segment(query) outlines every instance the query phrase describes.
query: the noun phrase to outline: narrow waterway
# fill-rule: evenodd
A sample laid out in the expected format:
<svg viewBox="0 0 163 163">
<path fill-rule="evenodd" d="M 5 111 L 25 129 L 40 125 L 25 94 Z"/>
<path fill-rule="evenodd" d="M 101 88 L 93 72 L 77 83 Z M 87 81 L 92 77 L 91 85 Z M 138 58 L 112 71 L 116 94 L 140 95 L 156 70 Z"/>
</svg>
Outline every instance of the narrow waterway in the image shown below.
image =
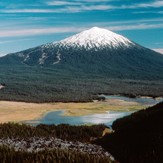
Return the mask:
<svg viewBox="0 0 163 163">
<path fill-rule="evenodd" d="M 106 111 L 105 113 L 101 114 L 96 114 L 81 116 L 63 116 L 64 111 L 62 110 L 58 111 L 56 111 L 50 112 L 44 116 L 40 119 L 31 121 L 27 121 L 26 123 L 34 125 L 43 124 L 57 124 L 55 125 L 62 124 L 78 125 L 91 124 L 104 124 L 108 126 L 111 126 L 114 121 L 119 118 L 130 115 L 134 111 L 127 111 L 129 112 L 123 111 Z M 111 96 L 99 95 L 106 98 L 107 99 L 115 99 L 132 102 L 136 102 L 141 104 L 144 105 L 154 105 L 162 101 L 163 101 L 163 98 L 156 98 L 156 99 L 148 97 L 142 97 L 132 98 L 121 96 Z"/>
</svg>

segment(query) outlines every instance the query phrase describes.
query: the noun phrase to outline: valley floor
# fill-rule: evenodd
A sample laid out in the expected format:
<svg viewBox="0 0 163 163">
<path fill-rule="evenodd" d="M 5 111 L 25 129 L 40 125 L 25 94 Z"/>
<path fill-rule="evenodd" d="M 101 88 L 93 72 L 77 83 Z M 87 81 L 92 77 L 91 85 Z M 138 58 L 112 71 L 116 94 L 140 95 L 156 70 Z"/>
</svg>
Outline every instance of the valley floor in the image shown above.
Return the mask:
<svg viewBox="0 0 163 163">
<path fill-rule="evenodd" d="M 121 100 L 117 99 L 108 99 L 105 101 L 97 101 L 86 103 L 60 103 L 62 102 L 56 103 L 45 103 L 41 104 L 35 103 L 15 102 L 9 101 L 0 101 L 0 123 L 11 122 L 15 122 L 28 121 L 41 118 L 43 116 L 49 112 L 54 111 L 62 110 L 66 112 L 64 112 L 64 116 L 77 116 L 94 114 L 103 113 L 106 111 L 134 111 L 142 109 L 146 107 L 145 105 L 142 105 L 136 102 L 126 101 Z"/>
</svg>

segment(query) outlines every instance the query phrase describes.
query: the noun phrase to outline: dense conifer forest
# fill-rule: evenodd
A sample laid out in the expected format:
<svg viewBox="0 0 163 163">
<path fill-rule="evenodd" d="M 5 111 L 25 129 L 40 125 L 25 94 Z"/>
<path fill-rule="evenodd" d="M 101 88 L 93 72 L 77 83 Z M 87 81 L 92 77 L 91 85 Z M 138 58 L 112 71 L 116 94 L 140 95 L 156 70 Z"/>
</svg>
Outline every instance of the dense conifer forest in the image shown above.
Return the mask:
<svg viewBox="0 0 163 163">
<path fill-rule="evenodd" d="M 53 102 L 51 101 L 60 102 L 86 102 L 91 101 L 94 99 L 98 99 L 97 95 L 101 93 L 109 94 L 134 95 L 132 96 L 142 95 L 146 95 L 154 97 L 157 96 L 163 96 L 163 81 L 154 79 L 150 81 L 148 79 L 144 80 L 134 79 L 128 79 L 121 75 L 117 78 L 114 78 L 114 75 L 111 75 L 111 71 L 108 75 L 106 71 L 95 72 L 91 73 L 87 67 L 85 70 L 69 67 L 59 66 L 55 68 L 51 67 L 23 66 L 19 66 L 10 64 L 12 66 L 4 65 L 0 65 L 0 83 L 6 84 L 4 88 L 0 90 L 0 100 L 20 101 L 31 102 Z M 86 74 L 87 68 L 88 72 Z"/>
<path fill-rule="evenodd" d="M 82 143 L 91 143 L 95 139 L 102 136 L 102 132 L 107 127 L 103 125 L 85 126 L 72 126 L 64 124 L 58 125 L 59 126 L 53 125 L 39 125 L 35 127 L 22 124 L 7 123 L 5 124 L 0 124 L 0 144 L 4 140 L 9 141 L 9 140 L 14 142 L 15 139 L 20 140 L 26 141 L 28 147 L 30 144 L 30 138 L 35 139 L 33 138 L 40 139 L 40 143 L 46 138 L 47 143 L 52 137 L 64 142 L 65 139 L 67 142 L 65 145 L 70 141 L 71 146 L 73 146 L 73 142 L 77 141 L 82 147 Z M 66 163 L 77 162 L 81 163 L 85 162 L 92 163 L 92 162 L 97 163 L 111 163 L 116 161 L 110 159 L 107 155 L 95 154 L 90 154 L 91 151 L 87 152 L 82 152 L 78 148 L 74 151 L 66 148 L 57 148 L 57 146 L 51 150 L 44 146 L 44 150 L 36 150 L 30 152 L 25 150 L 15 150 L 14 148 L 4 145 L 0 145 L 0 157 L 1 162 L 6 163 L 35 163 L 37 162 L 42 163 L 46 162 L 47 163 Z M 20 145 L 16 144 L 16 148 Z M 38 143 L 38 148 L 40 145 Z M 82 142 L 81 144 L 78 142 Z M 90 148 L 88 147 L 90 151 Z M 99 149 L 94 149 L 97 150 Z"/>
<path fill-rule="evenodd" d="M 24 124 L 6 123 L 4 124 L 0 124 L 0 138 L 27 138 L 36 136 L 39 137 L 54 137 L 59 138 L 64 140 L 68 140 L 84 142 L 90 142 L 91 138 L 96 138 L 102 136 L 103 131 L 106 127 L 107 126 L 100 124 L 102 125 L 84 126 L 71 126 L 66 124 L 54 125 L 47 125 L 41 124 L 35 127 Z"/>
<path fill-rule="evenodd" d="M 125 117 L 121 119 L 116 120 L 113 124 L 112 128 L 116 131 L 115 132 L 102 138 L 103 139 L 96 140 L 96 143 L 101 145 L 110 152 L 111 152 L 116 159 L 122 163 L 161 163 L 163 162 L 163 103 L 159 103 L 159 104 L 137 112 L 132 114 L 131 116 Z"/>
<path fill-rule="evenodd" d="M 84 153 L 75 152 L 71 152 L 67 150 L 62 150 L 56 149 L 49 151 L 45 150 L 40 152 L 34 153 L 25 152 L 21 151 L 16 152 L 14 149 L 11 149 L 5 146 L 1 146 L 3 147 L 0 147 L 0 158 L 1 162 L 6 163 L 74 163 L 72 162 L 79 163 L 113 163 L 116 161 L 112 161 L 107 157 L 103 157 L 96 155 L 91 155 Z"/>
</svg>

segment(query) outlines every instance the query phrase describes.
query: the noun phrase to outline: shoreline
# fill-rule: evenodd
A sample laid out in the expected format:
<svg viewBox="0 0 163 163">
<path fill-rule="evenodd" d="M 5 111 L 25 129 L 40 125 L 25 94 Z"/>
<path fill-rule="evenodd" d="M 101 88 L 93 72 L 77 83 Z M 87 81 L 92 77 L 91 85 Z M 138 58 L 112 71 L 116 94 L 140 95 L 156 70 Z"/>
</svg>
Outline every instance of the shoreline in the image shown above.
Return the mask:
<svg viewBox="0 0 163 163">
<path fill-rule="evenodd" d="M 56 100 L 50 101 L 43 101 L 45 102 L 38 101 L 40 102 L 36 101 L 32 101 L 20 100 L 16 100 L 6 99 L 0 98 L 0 103 L 1 101 L 16 102 L 31 103 L 37 104 L 54 103 L 91 103 L 95 101 L 104 101 L 106 100 L 102 98 L 101 95 L 108 96 L 122 96 L 128 98 L 134 99 L 139 98 L 149 98 L 156 99 L 163 98 L 163 94 L 162 96 L 154 96 L 149 94 L 147 95 L 142 94 L 144 95 L 142 95 L 138 94 L 140 95 L 127 94 L 123 93 L 115 94 L 103 93 L 99 93 L 94 95 L 97 97 L 88 100 L 82 101 L 72 101 L 74 100 L 70 101 L 72 100 L 68 101 L 57 101 L 59 100 L 55 101 Z"/>
<path fill-rule="evenodd" d="M 47 114 L 52 111 L 57 111 L 61 110 L 65 111 L 64 115 L 62 116 L 78 116 L 94 114 L 99 113 L 103 113 L 106 111 L 129 111 L 126 107 L 129 103 L 130 105 L 129 106 L 131 110 L 139 110 L 144 108 L 144 106 L 129 102 L 126 103 L 122 101 L 112 100 L 108 101 L 103 101 L 84 103 L 44 103 L 40 104 L 32 103 L 19 102 L 5 101 L 0 101 L 0 123 L 13 122 L 18 122 L 34 120 L 41 118 Z M 117 102 L 121 104 L 116 104 Z"/>
<path fill-rule="evenodd" d="M 140 98 L 149 98 L 156 99 L 163 98 L 163 96 L 159 96 L 147 95 L 142 95 L 138 94 L 140 95 L 128 94 L 122 93 L 118 94 L 114 94 L 104 93 L 100 93 L 96 95 L 99 96 L 99 97 L 103 95 L 106 96 L 121 96 L 133 99 Z"/>
<path fill-rule="evenodd" d="M 82 103 L 84 102 L 65 102 L 59 102 L 39 103 L 18 102 L 12 101 L 0 101 L 0 114 L 1 120 L 0 118 L 0 123 L 12 122 L 16 122 L 19 123 L 25 121 L 37 120 L 40 119 L 50 112 L 52 112 L 62 110 L 64 111 L 63 116 L 81 116 L 95 114 L 102 114 L 106 112 L 107 111 L 114 111 L 118 112 L 119 111 L 123 112 L 136 111 L 147 108 L 149 106 L 153 106 L 150 104 L 144 104 L 133 100 L 129 101 L 124 100 L 123 97 L 126 97 L 122 95 L 122 99 L 116 98 L 105 99 L 104 101 L 100 101 L 96 100 L 92 102 Z M 151 97 L 142 96 L 141 98 L 145 98 L 149 103 L 149 101 Z M 154 100 L 156 101 L 154 102 L 159 102 L 159 98 L 158 98 Z M 134 98 L 129 98 L 132 99 Z"/>
</svg>

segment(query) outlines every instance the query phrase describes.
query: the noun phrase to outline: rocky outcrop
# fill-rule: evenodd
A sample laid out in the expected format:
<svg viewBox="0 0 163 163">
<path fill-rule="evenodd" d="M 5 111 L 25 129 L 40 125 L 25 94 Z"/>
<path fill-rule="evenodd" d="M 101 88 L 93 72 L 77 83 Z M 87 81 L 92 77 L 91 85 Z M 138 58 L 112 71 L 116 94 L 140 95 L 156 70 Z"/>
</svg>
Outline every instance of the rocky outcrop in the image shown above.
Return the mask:
<svg viewBox="0 0 163 163">
<path fill-rule="evenodd" d="M 10 148 L 14 148 L 15 151 L 20 151 L 33 152 L 37 152 L 45 150 L 60 149 L 67 150 L 71 151 L 80 152 L 86 153 L 92 155 L 100 155 L 100 157 L 106 157 L 106 156 L 110 158 L 110 160 L 114 160 L 113 156 L 109 153 L 104 150 L 101 146 L 91 144 L 83 143 L 77 141 L 75 142 L 63 140 L 56 138 L 53 137 L 49 138 L 48 138 L 33 137 L 24 139 L 16 138 L 1 138 L 0 141 L 0 146 L 2 146 L 4 145 Z"/>
</svg>

